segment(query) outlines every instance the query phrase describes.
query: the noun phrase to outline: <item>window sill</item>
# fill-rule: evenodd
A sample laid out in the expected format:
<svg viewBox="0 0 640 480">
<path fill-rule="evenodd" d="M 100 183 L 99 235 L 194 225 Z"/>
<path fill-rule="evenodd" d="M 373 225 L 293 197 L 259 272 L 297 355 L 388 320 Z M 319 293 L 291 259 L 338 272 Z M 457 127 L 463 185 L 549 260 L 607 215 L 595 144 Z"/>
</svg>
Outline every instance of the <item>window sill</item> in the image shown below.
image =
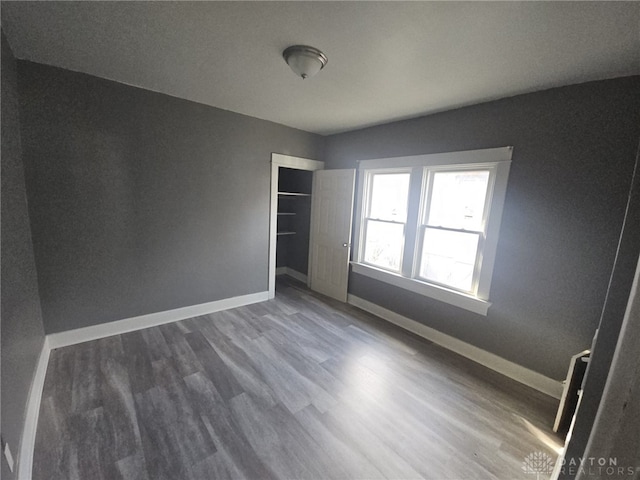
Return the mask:
<svg viewBox="0 0 640 480">
<path fill-rule="evenodd" d="M 434 285 L 418 280 L 409 278 L 367 265 L 355 262 L 351 262 L 353 272 L 411 291 L 415 293 L 441 301 L 475 313 L 486 316 L 491 302 L 482 299 Z"/>
</svg>

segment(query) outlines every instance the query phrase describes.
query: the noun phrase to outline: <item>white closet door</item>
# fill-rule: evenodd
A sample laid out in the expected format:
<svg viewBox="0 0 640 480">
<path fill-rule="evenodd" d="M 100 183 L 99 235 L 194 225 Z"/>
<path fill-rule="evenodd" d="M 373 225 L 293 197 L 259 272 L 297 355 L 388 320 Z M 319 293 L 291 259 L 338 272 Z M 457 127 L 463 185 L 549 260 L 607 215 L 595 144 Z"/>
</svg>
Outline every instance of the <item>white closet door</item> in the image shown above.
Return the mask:
<svg viewBox="0 0 640 480">
<path fill-rule="evenodd" d="M 355 169 L 346 169 L 344 170 L 324 170 L 314 172 L 312 194 L 311 217 L 311 227 L 309 273 L 309 285 L 311 289 L 346 303 L 347 297 L 348 271 L 351 246 L 351 233 L 355 180 Z"/>
</svg>

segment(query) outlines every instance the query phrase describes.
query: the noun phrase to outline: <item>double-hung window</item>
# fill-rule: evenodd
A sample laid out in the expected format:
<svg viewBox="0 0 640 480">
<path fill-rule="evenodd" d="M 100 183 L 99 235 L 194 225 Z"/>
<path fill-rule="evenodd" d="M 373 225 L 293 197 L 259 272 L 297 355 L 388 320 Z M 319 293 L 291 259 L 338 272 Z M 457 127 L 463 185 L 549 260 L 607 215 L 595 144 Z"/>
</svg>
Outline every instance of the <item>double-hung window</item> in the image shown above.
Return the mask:
<svg viewBox="0 0 640 480">
<path fill-rule="evenodd" d="M 401 272 L 404 244 L 404 237 L 407 215 L 409 184 L 411 170 L 400 170 L 374 171 L 368 172 L 368 185 L 369 191 L 363 225 L 364 231 L 363 259 L 365 263 L 395 272 Z"/>
<path fill-rule="evenodd" d="M 360 162 L 359 183 L 360 214 L 357 222 L 353 268 L 354 272 L 372 277 L 461 307 L 485 315 L 490 305 L 489 292 L 512 149 L 503 148 L 364 161 Z"/>
</svg>

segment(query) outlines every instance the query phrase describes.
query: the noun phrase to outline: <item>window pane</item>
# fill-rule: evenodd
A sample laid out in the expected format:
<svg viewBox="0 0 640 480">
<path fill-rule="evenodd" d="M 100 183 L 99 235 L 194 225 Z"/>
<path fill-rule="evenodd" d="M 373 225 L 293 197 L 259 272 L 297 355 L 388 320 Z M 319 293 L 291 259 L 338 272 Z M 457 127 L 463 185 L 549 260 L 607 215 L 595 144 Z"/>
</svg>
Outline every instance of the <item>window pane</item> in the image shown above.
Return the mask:
<svg viewBox="0 0 640 480">
<path fill-rule="evenodd" d="M 465 291 L 470 291 L 472 287 L 473 274 L 478 246 L 478 234 L 431 229 L 427 227 L 424 233 L 422 251 L 419 274 L 422 278 L 446 285 Z"/>
<path fill-rule="evenodd" d="M 475 171 L 437 172 L 434 174 L 428 220 L 428 225 L 479 231 L 483 228 L 482 221 L 489 176 L 489 170 Z"/>
<path fill-rule="evenodd" d="M 367 220 L 364 257 L 364 262 L 395 271 L 400 271 L 401 261 L 402 257 L 404 225 Z"/>
<path fill-rule="evenodd" d="M 406 222 L 407 214 L 408 193 L 410 173 L 396 173 L 394 174 L 374 174 L 372 179 L 370 211 L 368 217 L 372 218 L 396 221 L 401 222 Z"/>
</svg>

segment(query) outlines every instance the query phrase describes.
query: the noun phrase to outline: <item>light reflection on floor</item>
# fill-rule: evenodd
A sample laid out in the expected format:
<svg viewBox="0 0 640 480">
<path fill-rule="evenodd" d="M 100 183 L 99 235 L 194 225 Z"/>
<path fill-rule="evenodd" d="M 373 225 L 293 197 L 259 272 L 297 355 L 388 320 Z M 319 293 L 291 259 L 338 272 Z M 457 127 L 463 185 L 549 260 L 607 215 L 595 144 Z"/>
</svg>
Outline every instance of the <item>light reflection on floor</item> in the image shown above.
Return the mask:
<svg viewBox="0 0 640 480">
<path fill-rule="evenodd" d="M 350 395 L 355 395 L 362 401 L 361 406 L 362 410 L 367 410 L 371 413 L 379 408 L 380 403 L 384 403 L 388 393 L 391 372 L 387 363 L 388 359 L 364 348 L 359 354 L 354 356 L 352 361 L 348 364 L 347 371 L 347 380 L 346 384 L 350 391 Z"/>
<path fill-rule="evenodd" d="M 518 418 L 532 434 L 544 444 L 558 454 L 562 453 L 563 445 L 560 439 L 550 436 L 535 426 L 529 421 L 522 417 L 518 417 Z"/>
</svg>

